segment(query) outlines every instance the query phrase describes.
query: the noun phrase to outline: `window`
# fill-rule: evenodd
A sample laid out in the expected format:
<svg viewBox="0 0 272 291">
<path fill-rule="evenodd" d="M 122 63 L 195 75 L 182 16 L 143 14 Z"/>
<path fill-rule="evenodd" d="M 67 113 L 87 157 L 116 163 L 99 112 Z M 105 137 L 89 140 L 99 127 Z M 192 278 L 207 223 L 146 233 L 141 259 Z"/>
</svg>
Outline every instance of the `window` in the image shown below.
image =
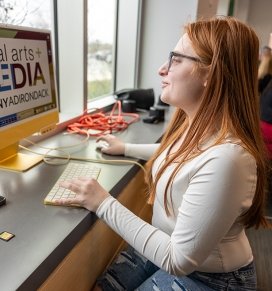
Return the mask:
<svg viewBox="0 0 272 291">
<path fill-rule="evenodd" d="M 88 93 L 88 98 L 89 100 L 94 98 L 112 93 L 114 89 L 114 58 L 116 18 L 116 0 L 88 0 L 88 62 L 87 71 Z"/>
<path fill-rule="evenodd" d="M 50 29 L 52 25 L 51 16 L 51 1 L 37 0 L 0 0 L 0 21 L 1 23 L 17 25 L 33 27 L 38 28 L 43 28 Z"/>
<path fill-rule="evenodd" d="M 65 122 L 78 116 L 88 108 L 98 108 L 112 104 L 115 100 L 113 95 L 114 91 L 126 88 L 133 88 L 135 82 L 137 51 L 137 36 L 140 5 L 141 0 L 84 0 L 80 1 L 68 0 L 0 0 L 0 22 L 18 25 L 50 29 L 52 33 L 52 38 L 55 55 L 56 75 L 59 94 L 59 102 L 61 122 Z M 107 98 L 96 98 L 102 96 Z"/>
</svg>

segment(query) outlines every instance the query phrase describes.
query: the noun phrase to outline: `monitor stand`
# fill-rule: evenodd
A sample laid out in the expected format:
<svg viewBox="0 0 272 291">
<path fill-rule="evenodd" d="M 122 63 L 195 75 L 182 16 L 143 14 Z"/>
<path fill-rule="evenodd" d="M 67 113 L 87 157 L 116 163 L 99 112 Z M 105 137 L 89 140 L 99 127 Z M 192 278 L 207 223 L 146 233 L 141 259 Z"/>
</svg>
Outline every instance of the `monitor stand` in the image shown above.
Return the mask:
<svg viewBox="0 0 272 291">
<path fill-rule="evenodd" d="M 0 169 L 3 169 L 17 171 L 22 172 L 27 170 L 31 168 L 42 161 L 44 157 L 37 155 L 33 155 L 21 153 L 18 152 L 18 143 L 17 143 L 3 149 L 1 149 L 0 158 Z"/>
</svg>

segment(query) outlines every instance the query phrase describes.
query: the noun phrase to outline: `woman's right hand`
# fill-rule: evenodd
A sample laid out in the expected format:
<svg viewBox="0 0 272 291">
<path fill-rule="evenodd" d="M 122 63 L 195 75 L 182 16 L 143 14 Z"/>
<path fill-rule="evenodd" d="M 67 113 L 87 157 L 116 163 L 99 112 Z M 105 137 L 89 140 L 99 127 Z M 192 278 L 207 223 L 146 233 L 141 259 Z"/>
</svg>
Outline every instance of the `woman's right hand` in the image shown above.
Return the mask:
<svg viewBox="0 0 272 291">
<path fill-rule="evenodd" d="M 125 143 L 113 135 L 109 134 L 108 135 L 102 136 L 97 139 L 96 142 L 102 141 L 107 143 L 107 146 L 103 147 L 101 147 L 101 152 L 106 154 L 113 155 L 124 155 L 125 149 Z"/>
</svg>

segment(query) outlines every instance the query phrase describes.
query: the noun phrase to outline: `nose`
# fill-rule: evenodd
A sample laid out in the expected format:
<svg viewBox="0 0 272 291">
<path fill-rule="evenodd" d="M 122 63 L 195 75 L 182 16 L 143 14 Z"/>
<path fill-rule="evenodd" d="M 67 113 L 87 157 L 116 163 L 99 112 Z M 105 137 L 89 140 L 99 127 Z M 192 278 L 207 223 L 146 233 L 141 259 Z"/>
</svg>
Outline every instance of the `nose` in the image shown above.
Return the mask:
<svg viewBox="0 0 272 291">
<path fill-rule="evenodd" d="M 161 65 L 158 71 L 158 73 L 160 76 L 164 76 L 168 74 L 168 62 L 166 62 L 162 65 Z"/>
</svg>

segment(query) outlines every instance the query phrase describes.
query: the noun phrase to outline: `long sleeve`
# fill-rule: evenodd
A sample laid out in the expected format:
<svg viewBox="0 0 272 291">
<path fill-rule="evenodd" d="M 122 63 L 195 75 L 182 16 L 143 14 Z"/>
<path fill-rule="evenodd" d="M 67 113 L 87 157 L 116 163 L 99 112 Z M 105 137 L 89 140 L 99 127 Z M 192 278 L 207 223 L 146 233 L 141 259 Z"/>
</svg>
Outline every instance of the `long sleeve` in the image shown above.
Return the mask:
<svg viewBox="0 0 272 291">
<path fill-rule="evenodd" d="M 165 213 L 163 203 L 164 186 L 169 177 L 170 173 L 166 173 L 160 180 L 157 190 L 156 200 L 153 209 L 152 225 L 148 224 L 128 210 L 115 199 L 111 197 L 107 198 L 100 206 L 97 211 L 97 215 L 139 252 L 159 267 L 173 274 L 180 275 L 187 274 L 197 270 L 212 272 L 227 272 L 238 268 L 252 261 L 252 254 L 250 246 L 244 233 L 243 227 L 238 220 L 239 216 L 250 207 L 255 192 L 256 182 L 256 162 L 240 145 L 227 144 L 211 148 L 184 166 L 174 182 L 172 195 L 174 207 L 172 216 L 168 217 Z"/>
<path fill-rule="evenodd" d="M 139 159 L 148 160 L 155 152 L 158 148 L 160 144 L 132 144 L 126 143 L 125 146 L 125 156 L 139 158 Z"/>
</svg>

